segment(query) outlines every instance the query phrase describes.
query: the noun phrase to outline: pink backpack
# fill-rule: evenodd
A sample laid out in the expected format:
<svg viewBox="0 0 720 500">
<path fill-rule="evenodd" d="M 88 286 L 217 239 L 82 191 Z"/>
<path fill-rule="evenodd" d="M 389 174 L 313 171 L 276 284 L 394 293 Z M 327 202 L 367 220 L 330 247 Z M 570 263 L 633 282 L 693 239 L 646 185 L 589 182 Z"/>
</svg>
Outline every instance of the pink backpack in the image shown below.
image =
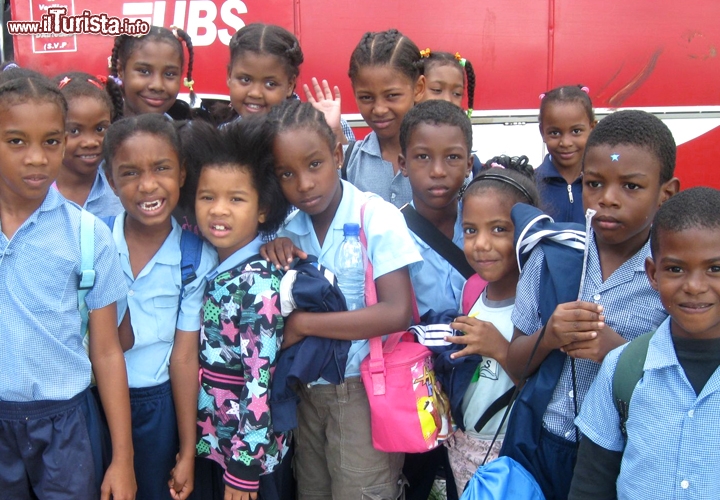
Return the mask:
<svg viewBox="0 0 720 500">
<path fill-rule="evenodd" d="M 453 430 L 449 401 L 435 377 L 431 351 L 415 341 L 414 336 L 407 332 L 398 332 L 389 335 L 383 346 L 381 337 L 369 339 L 370 354 L 361 364 L 361 375 L 370 403 L 373 446 L 380 451 L 415 453 L 428 451 L 438 446 Z M 366 306 L 377 304 L 377 294 L 373 279 L 372 264 L 368 262 L 365 278 Z M 367 248 L 367 241 L 363 225 L 364 205 L 361 210 L 361 241 Z M 418 313 L 413 300 L 414 317 L 417 323 Z"/>
</svg>

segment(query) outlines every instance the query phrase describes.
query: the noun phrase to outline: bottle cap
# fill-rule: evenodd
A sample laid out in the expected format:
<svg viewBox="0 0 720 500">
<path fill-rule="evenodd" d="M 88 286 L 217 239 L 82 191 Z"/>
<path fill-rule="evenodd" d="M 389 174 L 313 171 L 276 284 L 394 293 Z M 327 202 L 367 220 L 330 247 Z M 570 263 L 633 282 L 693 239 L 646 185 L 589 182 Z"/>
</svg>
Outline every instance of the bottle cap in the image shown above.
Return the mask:
<svg viewBox="0 0 720 500">
<path fill-rule="evenodd" d="M 343 227 L 343 230 L 344 236 L 359 236 L 360 231 L 360 227 L 359 224 L 355 223 L 345 223 Z"/>
</svg>

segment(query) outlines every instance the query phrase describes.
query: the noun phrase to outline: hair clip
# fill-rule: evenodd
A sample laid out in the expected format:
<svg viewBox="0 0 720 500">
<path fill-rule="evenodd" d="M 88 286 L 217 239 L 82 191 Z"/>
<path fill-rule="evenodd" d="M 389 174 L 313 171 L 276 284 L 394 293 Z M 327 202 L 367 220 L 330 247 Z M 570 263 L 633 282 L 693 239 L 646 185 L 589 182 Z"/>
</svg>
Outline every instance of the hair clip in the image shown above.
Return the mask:
<svg viewBox="0 0 720 500">
<path fill-rule="evenodd" d="M 472 118 L 472 114 L 474 110 L 472 108 L 468 108 L 467 113 L 468 118 Z"/>
<path fill-rule="evenodd" d="M 589 94 L 590 90 L 589 87 L 585 86 L 582 86 L 581 89 L 583 91 L 588 94 Z"/>
<path fill-rule="evenodd" d="M 459 52 L 456 52 L 454 56 L 455 56 L 456 60 L 461 61 L 463 59 Z"/>
<path fill-rule="evenodd" d="M 118 77 L 110 74 L 108 78 L 114 81 L 116 85 L 121 86 L 123 85 L 123 83 L 122 79 Z"/>
<path fill-rule="evenodd" d="M 104 87 L 102 83 L 97 81 L 90 78 L 86 80 L 88 81 L 87 82 L 95 86 L 99 89 L 104 91 Z"/>
<path fill-rule="evenodd" d="M 489 166 L 492 168 L 498 168 L 505 169 L 505 167 L 498 163 L 494 162 Z"/>
<path fill-rule="evenodd" d="M 65 87 L 71 80 L 71 78 L 67 76 L 66 75 L 58 84 L 58 89 L 61 89 Z"/>
<path fill-rule="evenodd" d="M 95 77 L 97 81 L 101 82 L 104 85 L 106 85 L 108 80 L 108 77 L 104 75 L 96 75 Z"/>
<path fill-rule="evenodd" d="M 190 92 L 194 92 L 193 87 L 195 82 L 193 81 L 195 80 L 188 80 L 186 76 L 183 83 L 185 87 L 189 88 Z"/>
<path fill-rule="evenodd" d="M 420 50 L 420 54 L 421 58 L 426 58 L 430 57 L 431 53 L 431 49 L 429 48 L 427 48 L 423 50 Z"/>
<path fill-rule="evenodd" d="M 541 93 L 540 95 L 539 93 L 539 98 L 540 100 L 544 99 L 546 95 L 545 93 Z"/>
<path fill-rule="evenodd" d="M 2 71 L 6 71 L 17 68 L 19 69 L 20 67 L 19 65 L 13 62 L 10 62 L 4 67 Z"/>
<path fill-rule="evenodd" d="M 178 31 L 179 27 L 175 25 L 171 25 L 169 28 L 172 32 L 176 39 L 180 40 L 180 38 L 178 35 Z"/>
</svg>

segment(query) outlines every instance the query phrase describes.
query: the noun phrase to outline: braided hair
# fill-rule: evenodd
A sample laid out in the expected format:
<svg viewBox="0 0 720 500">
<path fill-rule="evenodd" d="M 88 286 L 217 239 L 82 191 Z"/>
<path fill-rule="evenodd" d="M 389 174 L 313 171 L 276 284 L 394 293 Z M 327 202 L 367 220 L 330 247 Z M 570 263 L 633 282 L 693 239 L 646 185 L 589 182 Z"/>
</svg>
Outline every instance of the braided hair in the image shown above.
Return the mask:
<svg viewBox="0 0 720 500">
<path fill-rule="evenodd" d="M 421 73 L 427 77 L 430 68 L 440 66 L 449 66 L 457 68 L 464 75 L 467 87 L 468 116 L 471 116 L 474 106 L 474 98 L 476 79 L 474 69 L 470 61 L 464 58 L 460 57 L 459 53 L 453 54 L 446 52 L 431 52 L 428 48 L 424 51 L 420 51 L 422 56 L 420 63 L 420 67 Z"/>
<path fill-rule="evenodd" d="M 43 76 L 38 74 L 37 76 L 21 76 L 17 78 L 12 78 L 0 83 L 0 109 L 9 107 L 18 104 L 26 103 L 29 101 L 55 103 L 61 111 L 63 122 L 64 123 L 67 117 L 67 113 L 68 109 L 66 100 L 62 94 L 58 89 L 50 80 Z"/>
<path fill-rule="evenodd" d="M 477 174 L 464 191 L 463 198 L 470 196 L 477 196 L 488 189 L 496 190 L 513 199 L 515 203 L 525 203 L 535 206 L 539 206 L 540 198 L 534 179 L 534 170 L 526 156 L 514 157 L 503 155 L 492 158 L 485 163 L 483 169 Z"/>
<path fill-rule="evenodd" d="M 293 99 L 285 100 L 281 105 L 272 108 L 267 117 L 270 129 L 275 136 L 283 131 L 305 128 L 315 131 L 322 137 L 326 139 L 331 150 L 335 148 L 338 140 L 325 119 L 324 114 L 315 108 L 309 103 Z"/>
<path fill-rule="evenodd" d="M 116 36 L 110 59 L 110 75 L 119 83 L 118 68 L 124 68 L 132 53 L 147 42 L 163 42 L 168 43 L 175 47 L 180 57 L 181 65 L 185 64 L 184 54 L 182 43 L 187 47 L 188 57 L 185 84 L 190 90 L 190 102 L 193 106 L 197 97 L 193 87 L 194 83 L 192 75 L 194 62 L 194 51 L 191 38 L 184 30 L 177 28 L 168 29 L 163 27 L 152 26 L 148 33 L 140 37 L 125 35 Z"/>
<path fill-rule="evenodd" d="M 123 104 L 120 90 L 113 80 L 102 76 L 93 76 L 89 74 L 81 72 L 67 72 L 56 76 L 53 80 L 65 97 L 68 102 L 77 97 L 90 97 L 99 101 L 107 107 L 112 121 L 122 117 Z"/>
<path fill-rule="evenodd" d="M 586 113 L 590 124 L 595 123 L 595 117 L 592 102 L 588 94 L 589 89 L 582 85 L 572 85 L 570 86 L 563 86 L 555 88 L 541 95 L 541 101 L 539 115 L 539 121 L 542 126 L 544 113 L 548 105 L 555 103 L 577 103 L 582 106 Z"/>
<path fill-rule="evenodd" d="M 304 60 L 304 56 L 297 38 L 286 29 L 276 25 L 253 23 L 243 27 L 234 34 L 229 42 L 230 60 L 228 67 L 228 73 L 230 73 L 233 63 L 247 52 L 251 52 L 259 54 L 268 54 L 276 57 L 281 61 L 290 80 L 297 79 L 300 71 L 299 69 Z"/>
<path fill-rule="evenodd" d="M 408 77 L 412 82 L 416 82 L 421 73 L 420 52 L 415 43 L 396 29 L 392 29 L 382 32 L 368 32 L 364 34 L 351 56 L 348 74 L 354 83 L 361 67 L 366 66 L 389 65 Z"/>
</svg>

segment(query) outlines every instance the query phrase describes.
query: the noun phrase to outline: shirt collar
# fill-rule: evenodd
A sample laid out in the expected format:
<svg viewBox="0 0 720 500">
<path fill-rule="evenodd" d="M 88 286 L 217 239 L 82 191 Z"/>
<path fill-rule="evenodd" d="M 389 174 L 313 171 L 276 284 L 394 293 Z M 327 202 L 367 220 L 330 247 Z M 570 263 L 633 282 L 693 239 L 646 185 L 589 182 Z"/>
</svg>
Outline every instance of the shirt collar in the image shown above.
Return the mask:
<svg viewBox="0 0 720 500">
<path fill-rule="evenodd" d="M 111 189 L 103 170 L 104 159 L 99 165 L 97 174 L 94 182 L 86 202 L 86 206 L 91 201 L 99 198 L 103 196 L 107 190 Z"/>
<path fill-rule="evenodd" d="M 670 326 L 672 317 L 668 316 L 658 328 L 650 341 L 644 368 L 645 370 L 660 369 L 672 366 L 679 366 L 679 362 L 675 350 L 672 339 Z"/>
<path fill-rule="evenodd" d="M 331 228 L 342 230 L 345 223 L 360 223 L 360 210 L 354 210 L 358 193 L 366 195 L 352 186 L 348 181 L 340 180 L 342 187 L 342 197 L 331 223 Z M 307 235 L 313 230 L 310 216 L 297 209 L 286 220 L 284 227 L 286 231 L 299 235 Z"/>
<path fill-rule="evenodd" d="M 180 242 L 182 229 L 173 216 L 171 216 L 171 231 L 166 238 L 162 245 L 148 263 L 158 263 L 168 265 L 178 265 L 181 261 L 181 256 Z M 124 222 L 128 212 L 124 211 L 117 215 L 113 224 L 112 231 L 113 237 L 119 254 L 124 256 L 129 260 L 129 251 L 124 233 Z"/>
<path fill-rule="evenodd" d="M 260 235 L 257 235 L 255 239 L 243 247 L 239 249 L 218 265 L 217 268 L 206 275 L 206 280 L 209 282 L 215 279 L 218 275 L 231 269 L 236 268 L 243 262 L 249 258 L 259 253 L 261 247 L 264 243 Z"/>
<path fill-rule="evenodd" d="M 552 161 L 552 157 L 548 154 L 545 158 L 543 162 L 535 171 L 535 176 L 536 180 L 555 179 L 559 179 L 566 183 L 564 178 L 558 171 L 556 167 Z M 582 182 L 582 176 L 579 176 L 572 184 Z"/>
<path fill-rule="evenodd" d="M 379 141 L 375 132 L 370 132 L 362 142 L 363 143 L 359 144 L 360 149 L 368 154 L 378 157 L 382 159 L 382 154 L 380 146 Z"/>
</svg>

